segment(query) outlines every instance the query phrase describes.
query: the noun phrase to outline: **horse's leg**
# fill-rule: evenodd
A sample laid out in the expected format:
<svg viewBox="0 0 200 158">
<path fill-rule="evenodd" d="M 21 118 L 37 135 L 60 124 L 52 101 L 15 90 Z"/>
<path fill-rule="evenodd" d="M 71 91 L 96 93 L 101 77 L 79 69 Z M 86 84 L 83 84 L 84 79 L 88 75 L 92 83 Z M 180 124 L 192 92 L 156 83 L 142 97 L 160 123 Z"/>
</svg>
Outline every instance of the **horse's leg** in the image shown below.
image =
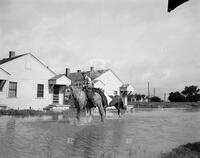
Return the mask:
<svg viewBox="0 0 200 158">
<path fill-rule="evenodd" d="M 77 120 L 80 121 L 80 108 L 77 108 Z"/>
<path fill-rule="evenodd" d="M 103 107 L 105 115 L 106 117 L 106 107 Z"/>
<path fill-rule="evenodd" d="M 89 112 L 89 109 L 85 108 L 87 109 L 84 109 L 85 116 L 87 117 Z"/>
<path fill-rule="evenodd" d="M 92 114 L 92 109 L 90 107 L 89 112 L 89 116 L 93 115 Z"/>
<path fill-rule="evenodd" d="M 119 117 L 121 117 L 120 107 L 118 103 L 115 107 L 116 107 L 118 114 Z"/>
<path fill-rule="evenodd" d="M 101 117 L 101 122 L 104 122 L 104 117 L 105 115 L 102 103 L 98 103 L 100 104 L 97 104 L 98 110 L 99 108 L 99 113 Z"/>
<path fill-rule="evenodd" d="M 92 112 L 91 111 L 92 109 L 90 107 L 89 112 L 89 123 L 91 121 L 92 117 Z"/>
</svg>

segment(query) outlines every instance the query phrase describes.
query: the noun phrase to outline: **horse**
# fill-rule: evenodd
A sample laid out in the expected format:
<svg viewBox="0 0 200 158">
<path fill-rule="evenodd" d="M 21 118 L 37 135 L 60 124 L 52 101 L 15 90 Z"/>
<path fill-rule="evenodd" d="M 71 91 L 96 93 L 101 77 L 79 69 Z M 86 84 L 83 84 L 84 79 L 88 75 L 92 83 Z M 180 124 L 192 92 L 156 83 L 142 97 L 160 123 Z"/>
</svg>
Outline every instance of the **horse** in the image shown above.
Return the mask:
<svg viewBox="0 0 200 158">
<path fill-rule="evenodd" d="M 117 110 L 118 115 L 120 118 L 121 114 L 121 110 L 126 110 L 127 108 L 124 104 L 122 98 L 120 96 L 116 95 L 117 96 L 111 96 L 112 100 L 110 101 L 109 106 L 114 106 Z"/>
<path fill-rule="evenodd" d="M 77 88 L 73 86 L 67 86 L 65 89 L 65 99 L 69 100 L 67 99 L 73 98 L 74 100 L 75 107 L 77 111 L 77 118 L 79 122 L 80 120 L 80 113 L 82 110 L 85 111 L 89 112 L 89 113 L 91 117 L 91 109 L 94 107 L 98 107 L 100 116 L 101 117 L 101 121 L 104 122 L 105 113 L 105 109 L 107 105 L 104 105 L 103 98 L 102 100 L 101 94 L 98 93 L 98 90 L 87 89 L 87 95 L 85 91 L 79 88 Z"/>
</svg>

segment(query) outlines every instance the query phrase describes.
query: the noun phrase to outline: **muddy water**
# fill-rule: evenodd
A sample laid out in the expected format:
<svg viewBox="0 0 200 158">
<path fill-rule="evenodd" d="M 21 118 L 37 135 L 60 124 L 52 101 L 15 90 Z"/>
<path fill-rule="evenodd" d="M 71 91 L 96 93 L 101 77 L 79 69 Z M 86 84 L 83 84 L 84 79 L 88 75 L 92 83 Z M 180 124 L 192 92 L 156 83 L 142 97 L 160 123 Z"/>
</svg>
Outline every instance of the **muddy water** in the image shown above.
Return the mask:
<svg viewBox="0 0 200 158">
<path fill-rule="evenodd" d="M 160 110 L 156 110 L 138 110 L 131 113 L 128 113 L 120 119 L 115 116 L 109 116 L 104 123 L 100 123 L 99 117 L 94 117 L 91 123 L 73 123 L 60 116 L 53 116 L 21 118 L 11 117 L 4 116 L 0 117 L 0 158 L 83 158 L 117 158 L 132 157 L 141 158 L 150 157 L 154 158 L 159 157 L 159 153 L 169 151 L 173 148 L 185 143 L 191 142 L 200 141 L 200 110 L 168 109 Z"/>
</svg>

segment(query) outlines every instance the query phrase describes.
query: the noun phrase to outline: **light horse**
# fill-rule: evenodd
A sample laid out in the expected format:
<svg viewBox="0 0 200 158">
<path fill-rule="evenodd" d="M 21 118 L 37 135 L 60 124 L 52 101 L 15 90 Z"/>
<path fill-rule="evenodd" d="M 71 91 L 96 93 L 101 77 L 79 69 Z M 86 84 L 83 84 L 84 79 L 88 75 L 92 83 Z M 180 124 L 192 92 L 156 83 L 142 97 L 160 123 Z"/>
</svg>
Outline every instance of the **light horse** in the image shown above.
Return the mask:
<svg viewBox="0 0 200 158">
<path fill-rule="evenodd" d="M 86 95 L 85 91 L 82 90 L 82 89 L 74 87 L 75 86 L 67 86 L 65 90 L 65 98 L 68 99 L 73 98 L 74 100 L 75 107 L 77 111 L 77 118 L 79 122 L 80 120 L 80 113 L 82 110 L 85 111 L 89 112 L 90 117 L 91 115 L 91 108 L 96 107 L 98 107 L 100 116 L 101 116 L 101 120 L 103 123 L 105 115 L 105 110 L 103 110 L 107 107 L 104 108 L 101 95 L 96 91 L 88 90 L 88 94 Z"/>
</svg>

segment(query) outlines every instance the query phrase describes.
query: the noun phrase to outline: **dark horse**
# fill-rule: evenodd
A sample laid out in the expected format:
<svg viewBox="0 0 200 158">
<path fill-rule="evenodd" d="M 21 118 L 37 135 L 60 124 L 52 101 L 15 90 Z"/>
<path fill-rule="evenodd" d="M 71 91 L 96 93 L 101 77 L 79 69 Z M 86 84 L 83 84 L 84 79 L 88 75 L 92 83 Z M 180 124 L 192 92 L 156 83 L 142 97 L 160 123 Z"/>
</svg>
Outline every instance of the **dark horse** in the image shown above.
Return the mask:
<svg viewBox="0 0 200 158">
<path fill-rule="evenodd" d="M 77 119 L 80 120 L 80 114 L 81 110 L 87 111 L 91 116 L 91 108 L 96 107 L 98 107 L 100 116 L 101 116 L 101 120 L 103 123 L 105 115 L 105 110 L 107 106 L 107 99 L 101 90 L 99 89 L 94 88 L 90 89 L 83 90 L 79 88 L 77 88 L 73 86 L 68 86 L 70 87 L 66 87 L 65 92 L 65 98 L 69 99 L 70 98 L 72 97 L 74 99 L 75 107 L 77 110 Z"/>
<path fill-rule="evenodd" d="M 109 106 L 114 106 L 117 110 L 119 117 L 121 116 L 121 110 L 126 110 L 127 108 L 124 104 L 122 98 L 120 96 L 116 95 L 117 96 L 111 96 L 112 100 L 110 101 Z"/>
</svg>

